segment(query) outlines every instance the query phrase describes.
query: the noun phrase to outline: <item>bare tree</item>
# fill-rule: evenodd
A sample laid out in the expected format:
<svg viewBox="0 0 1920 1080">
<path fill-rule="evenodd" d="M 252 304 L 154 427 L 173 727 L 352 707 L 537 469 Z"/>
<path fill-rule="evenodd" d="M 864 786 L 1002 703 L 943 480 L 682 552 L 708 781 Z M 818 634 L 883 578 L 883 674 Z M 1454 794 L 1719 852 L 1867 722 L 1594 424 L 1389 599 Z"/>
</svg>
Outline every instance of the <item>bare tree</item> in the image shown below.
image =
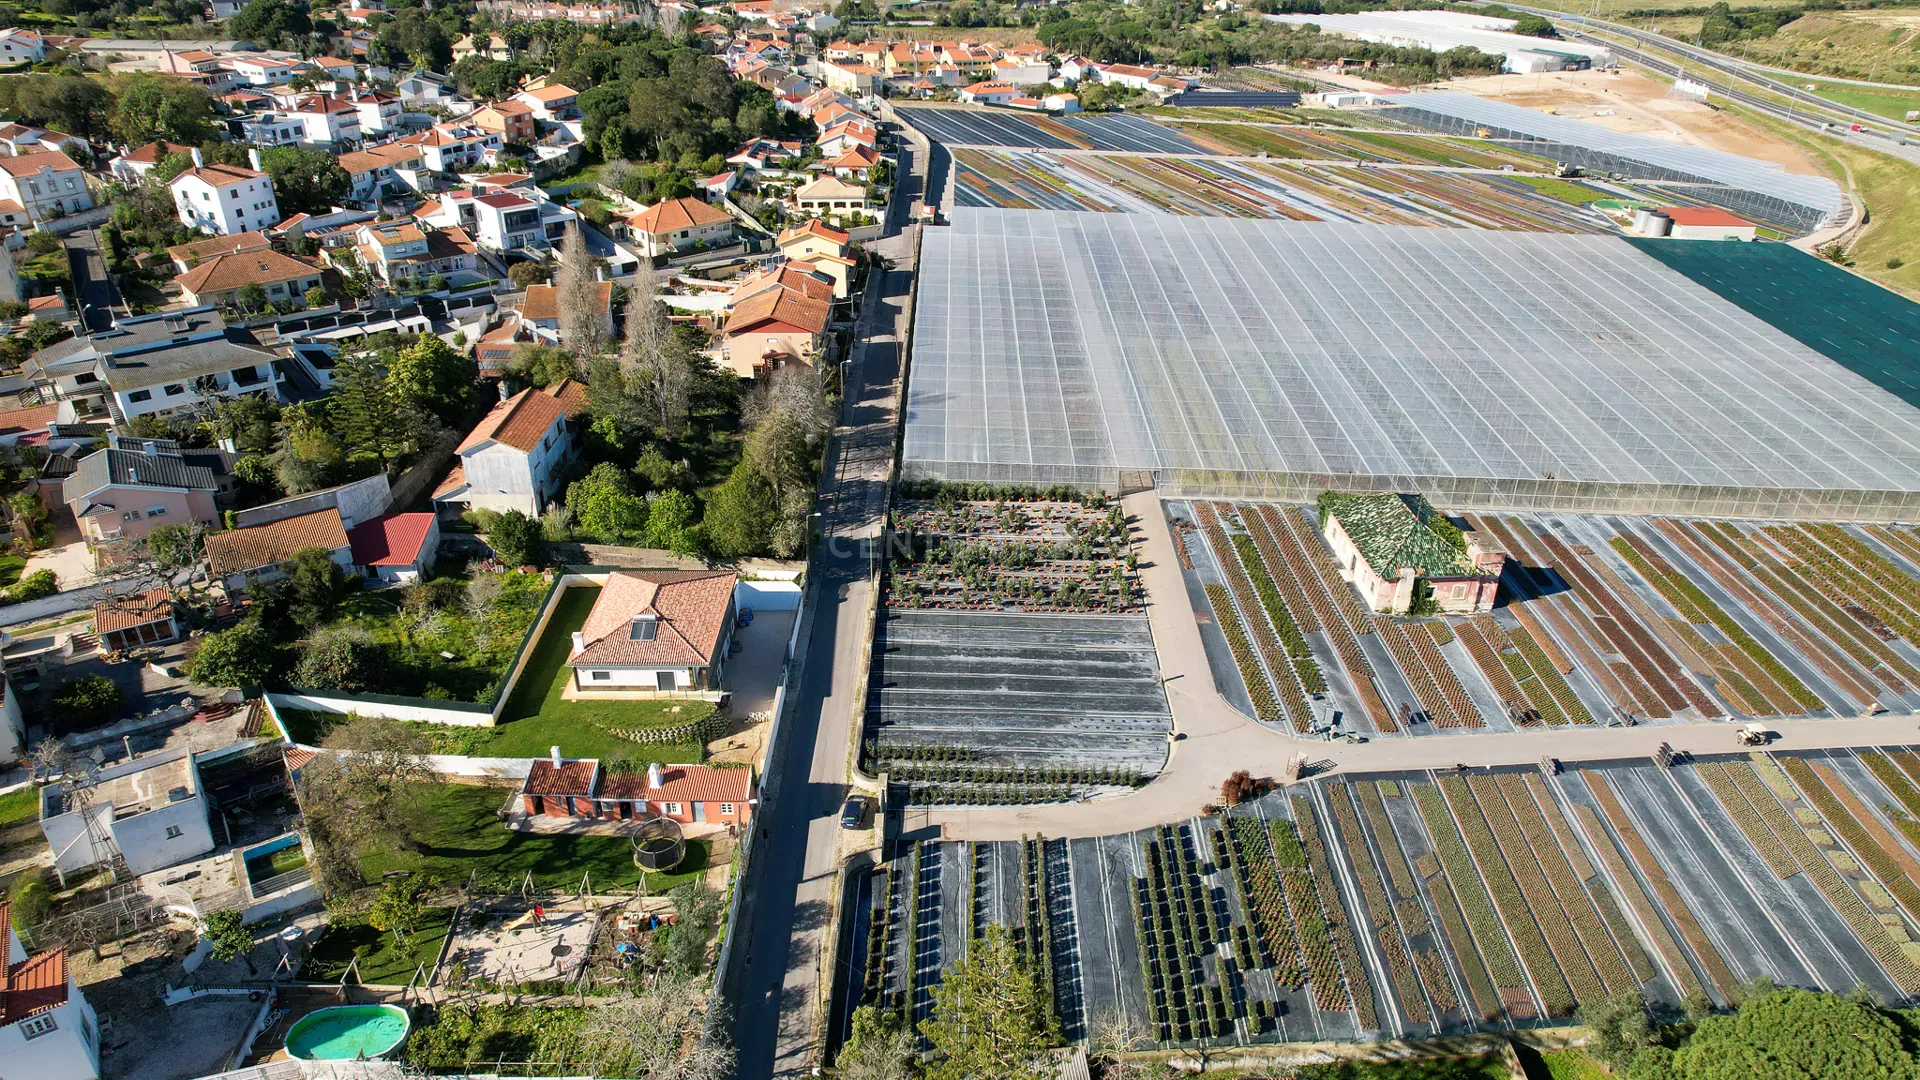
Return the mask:
<svg viewBox="0 0 1920 1080">
<path fill-rule="evenodd" d="M 584 371 L 584 362 L 604 352 L 609 343 L 606 309 L 599 302 L 602 283 L 596 278 L 596 261 L 589 251 L 578 221 L 570 222 L 563 241 L 559 268 L 555 285 L 562 342 L 574 352 L 577 367 Z"/>
<path fill-rule="evenodd" d="M 646 987 L 592 1009 L 574 1042 L 581 1065 L 590 1067 L 593 1075 L 627 1077 L 633 1080 L 724 1080 L 732 1071 L 736 1055 L 723 1036 L 724 1024 L 710 1023 L 708 993 L 697 977 L 661 979 Z"/>
<path fill-rule="evenodd" d="M 357 716 L 327 737 L 326 743 L 340 752 L 321 755 L 303 769 L 298 798 L 317 856 L 314 866 L 322 888 L 332 899 L 349 894 L 360 886 L 359 855 L 371 849 L 416 846 L 419 789 L 433 777 L 425 755 L 429 747 L 424 737 L 403 725 Z"/>
<path fill-rule="evenodd" d="M 664 306 L 658 301 L 656 280 L 651 265 L 643 264 L 631 289 L 620 366 L 627 390 L 636 397 L 647 422 L 661 439 L 676 440 L 684 433 L 689 416 L 693 373 L 687 352 L 676 340 Z"/>
<path fill-rule="evenodd" d="M 1126 1059 L 1126 1055 L 1141 1049 L 1149 1044 L 1120 1008 L 1109 1008 L 1095 1018 L 1088 1031 L 1088 1055 L 1091 1062 L 1097 1065 L 1103 1080 L 1127 1080 L 1140 1075 L 1140 1071 Z"/>
</svg>

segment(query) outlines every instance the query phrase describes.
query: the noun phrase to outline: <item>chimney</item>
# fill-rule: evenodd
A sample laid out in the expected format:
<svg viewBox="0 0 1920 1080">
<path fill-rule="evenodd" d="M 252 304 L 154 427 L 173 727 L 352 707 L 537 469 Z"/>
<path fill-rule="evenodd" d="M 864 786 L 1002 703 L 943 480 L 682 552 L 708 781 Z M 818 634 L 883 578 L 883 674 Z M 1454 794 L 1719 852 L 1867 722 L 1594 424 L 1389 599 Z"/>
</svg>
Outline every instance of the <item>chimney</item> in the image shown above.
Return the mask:
<svg viewBox="0 0 1920 1080">
<path fill-rule="evenodd" d="M 196 147 L 190 150 L 190 154 L 194 168 L 199 168 L 204 167 L 204 160 L 202 151 Z"/>
<path fill-rule="evenodd" d="M 576 654 L 584 650 L 585 645 L 584 634 L 578 631 L 572 632 L 572 639 L 573 653 Z"/>
<path fill-rule="evenodd" d="M 261 156 L 257 148 L 250 148 L 248 152 L 248 157 L 251 168 L 257 172 L 264 172 Z"/>
<path fill-rule="evenodd" d="M 550 746 L 550 758 L 552 766 L 557 769 L 562 767 L 562 760 L 560 748 L 556 745 Z"/>
<path fill-rule="evenodd" d="M 649 791 L 658 791 L 663 785 L 662 767 L 659 763 L 655 762 L 649 764 L 647 774 Z"/>
<path fill-rule="evenodd" d="M 507 380 L 502 379 L 497 386 L 499 400 L 502 402 L 508 401 L 511 395 L 508 387 Z"/>
</svg>

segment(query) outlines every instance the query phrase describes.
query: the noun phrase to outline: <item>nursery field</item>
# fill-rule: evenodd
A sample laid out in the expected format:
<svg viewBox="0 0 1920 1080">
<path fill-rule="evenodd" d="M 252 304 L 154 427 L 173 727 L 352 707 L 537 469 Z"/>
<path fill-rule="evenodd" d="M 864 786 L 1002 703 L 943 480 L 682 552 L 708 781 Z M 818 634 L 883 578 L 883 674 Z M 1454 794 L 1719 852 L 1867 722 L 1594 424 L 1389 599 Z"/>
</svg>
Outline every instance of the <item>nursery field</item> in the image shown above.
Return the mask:
<svg viewBox="0 0 1920 1080">
<path fill-rule="evenodd" d="M 1262 721 L 1297 732 L 1338 729 L 1396 736 L 1594 724 L 1688 722 L 1725 717 L 1851 716 L 1882 710 L 1920 711 L 1920 532 L 1884 526 L 1782 525 L 1553 515 L 1468 517 L 1511 561 L 1502 582 L 1503 604 L 1487 615 L 1409 620 L 1371 613 L 1339 575 L 1310 509 L 1271 504 L 1168 503 L 1186 572 L 1208 602 L 1199 622 L 1228 700 Z"/>
<path fill-rule="evenodd" d="M 1920 754 L 1895 748 L 1790 756 L 1761 754 L 1696 759 L 1666 770 L 1647 762 L 1590 763 L 1552 774 L 1529 768 L 1349 777 L 1299 783 L 1216 815 L 1118 836 L 995 843 L 920 842 L 865 877 L 850 913 L 854 953 L 837 996 L 840 1023 L 861 1002 L 925 1019 L 932 986 L 988 922 L 1004 925 L 1045 972 L 1067 1039 L 1114 1018 L 1150 1044 L 1192 1046 L 1429 1036 L 1569 1023 L 1580 1005 L 1633 989 L 1671 1007 L 1692 996 L 1725 1005 L 1740 984 L 1757 978 L 1842 992 L 1863 986 L 1892 1004 L 1914 1001 L 1920 977 Z"/>
<path fill-rule="evenodd" d="M 1164 762 L 1171 720 L 1140 593 L 1128 522 L 1115 503 L 1095 495 L 1083 499 L 903 500 L 890 514 L 895 546 L 886 574 L 887 591 L 874 633 L 862 758 L 870 772 L 884 772 L 912 802 L 957 804 L 1055 801 L 1103 789 L 1132 786 L 1155 774 Z"/>
<path fill-rule="evenodd" d="M 1612 232 L 1615 225 L 1585 205 L 1599 199 L 1632 199 L 1637 193 L 1630 189 L 1557 180 L 1545 191 L 1533 184 L 1541 178 L 1482 171 L 1454 171 L 1316 163 L 1135 155 L 1079 156 L 966 148 L 955 152 L 959 205 L 1270 218 L 1553 232 Z"/>
</svg>

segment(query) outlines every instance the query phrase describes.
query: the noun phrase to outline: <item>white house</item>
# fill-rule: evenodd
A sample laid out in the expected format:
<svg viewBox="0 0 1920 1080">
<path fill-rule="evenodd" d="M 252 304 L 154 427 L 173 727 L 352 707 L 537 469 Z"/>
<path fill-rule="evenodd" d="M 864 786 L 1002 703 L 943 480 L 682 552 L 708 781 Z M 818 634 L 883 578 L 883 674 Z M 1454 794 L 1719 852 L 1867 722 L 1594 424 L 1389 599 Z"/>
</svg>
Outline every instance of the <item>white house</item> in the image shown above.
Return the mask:
<svg viewBox="0 0 1920 1080">
<path fill-rule="evenodd" d="M 720 687 L 735 625 L 735 574 L 730 571 L 617 571 L 610 574 L 580 631 L 574 633 L 567 663 L 573 669 L 575 690 L 641 693 L 717 691 Z"/>
<path fill-rule="evenodd" d="M 99 770 L 84 806 L 65 783 L 41 789 L 41 827 L 49 843 L 57 873 L 64 883 L 68 876 L 120 857 L 132 875 L 151 873 L 214 850 L 215 844 L 197 767 L 189 749 L 182 747 L 153 754 Z"/>
<path fill-rule="evenodd" d="M 576 115 L 579 93 L 563 84 L 554 84 L 515 94 L 514 99 L 529 106 L 537 119 L 545 121 L 558 121 L 571 118 Z"/>
<path fill-rule="evenodd" d="M 385 515 L 355 526 L 348 533 L 354 568 L 371 578 L 390 583 L 418 580 L 428 572 L 436 557 L 440 539 L 439 518 L 433 513 L 416 512 Z"/>
<path fill-rule="evenodd" d="M 734 239 L 734 219 L 725 211 L 697 198 L 682 197 L 662 201 L 628 217 L 626 221 L 637 251 L 650 258 L 665 255 L 696 246 L 712 247 L 729 245 Z"/>
<path fill-rule="evenodd" d="M 962 88 L 958 94 L 959 100 L 966 103 L 997 105 L 1004 105 L 1020 95 L 1018 88 L 1011 83 L 996 81 L 984 81 Z"/>
<path fill-rule="evenodd" d="M 398 143 L 419 149 L 426 166 L 435 172 L 457 172 L 474 166 L 491 164 L 504 145 L 503 136 L 498 132 L 486 130 L 474 124 L 460 123 L 440 125 L 423 132 L 401 138 Z"/>
<path fill-rule="evenodd" d="M 283 575 L 279 565 L 300 551 L 316 547 L 328 551 L 331 559 L 345 571 L 352 569 L 351 548 L 338 507 L 331 507 L 255 525 L 213 533 L 204 539 L 209 568 L 231 594 L 243 591 L 254 582 L 275 580 Z"/>
<path fill-rule="evenodd" d="M 223 165 L 204 165 L 202 156 L 197 148 L 192 151 L 195 167 L 182 172 L 170 182 L 180 221 L 191 228 L 222 235 L 253 231 L 264 231 L 281 220 L 271 178 L 259 169 L 259 151 L 249 151 L 252 169 Z"/>
<path fill-rule="evenodd" d="M 46 43 L 40 35 L 24 28 L 15 27 L 0 31 L 0 63 L 9 66 L 38 62 L 45 59 Z"/>
<path fill-rule="evenodd" d="M 359 144 L 362 138 L 360 114 L 356 103 L 346 98 L 319 94 L 310 94 L 298 98 L 289 110 L 289 115 L 303 122 L 306 132 L 304 144 L 324 149 L 341 150 Z"/>
<path fill-rule="evenodd" d="M 69 971 L 65 947 L 58 947 L 29 956 L 17 932 L 11 927 L 10 906 L 0 902 L 0 924 L 5 924 L 6 978 L 0 982 L 0 1061 L 5 1061 L 8 1074 L 40 1080 L 92 1080 L 99 1075 L 99 1028 L 96 1014 Z"/>
<path fill-rule="evenodd" d="M 560 491 L 563 465 L 574 452 L 567 403 L 546 391 L 529 388 L 500 402 L 468 435 L 456 450 L 461 460 L 431 498 L 442 511 L 455 514 L 468 510 L 487 509 L 503 512 L 513 509 L 537 517 Z"/>
<path fill-rule="evenodd" d="M 225 60 L 225 66 L 232 71 L 238 80 L 248 85 L 262 87 L 282 85 L 292 82 L 298 75 L 298 66 L 291 62 L 262 55 L 236 55 Z"/>
<path fill-rule="evenodd" d="M 90 209 L 94 204 L 83 169 L 63 152 L 41 151 L 14 157 L 0 157 L 0 199 L 18 204 L 35 223 L 64 214 Z"/>
<path fill-rule="evenodd" d="M 349 93 L 349 99 L 354 102 L 359 118 L 361 130 L 366 134 L 382 134 L 399 130 L 403 127 L 404 105 L 399 97 L 386 91 L 353 89 Z"/>
</svg>

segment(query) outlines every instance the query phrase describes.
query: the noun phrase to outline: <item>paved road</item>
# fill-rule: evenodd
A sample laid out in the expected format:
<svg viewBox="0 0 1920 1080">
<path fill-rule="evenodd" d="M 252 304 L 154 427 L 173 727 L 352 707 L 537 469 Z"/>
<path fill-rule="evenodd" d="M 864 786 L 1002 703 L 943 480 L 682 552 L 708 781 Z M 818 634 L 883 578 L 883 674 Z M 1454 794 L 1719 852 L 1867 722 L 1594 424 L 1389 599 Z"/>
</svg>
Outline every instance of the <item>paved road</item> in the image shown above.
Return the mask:
<svg viewBox="0 0 1920 1080">
<path fill-rule="evenodd" d="M 805 1076 L 817 1062 L 824 983 L 821 970 L 837 878 L 838 810 L 845 796 L 859 707 L 866 697 L 863 664 L 871 598 L 870 563 L 885 510 L 896 420 L 895 402 L 909 314 L 916 232 L 912 228 L 870 246 L 894 261 L 892 270 L 875 272 L 856 349 L 847 369 L 843 423 L 833 434 L 820 505 L 820 539 L 808 568 L 816 590 L 810 626 L 800 650 L 802 669 L 792 710 L 769 772 L 760 819 L 770 831 L 742 886 L 749 891 L 736 932 L 746 935 L 734 1034 L 739 1050 L 739 1077 Z M 917 197 L 919 177 L 903 181 L 891 225 L 904 219 L 906 204 Z"/>
<path fill-rule="evenodd" d="M 1305 752 L 1316 776 L 1345 772 L 1446 769 L 1461 762 L 1477 765 L 1531 764 L 1548 755 L 1567 761 L 1650 758 L 1660 742 L 1697 753 L 1735 752 L 1734 724 L 1719 723 L 1388 738 L 1357 745 L 1303 739 L 1262 725 L 1231 708 L 1216 691 L 1168 529 L 1152 493 L 1129 496 L 1124 505 L 1138 526 L 1150 623 L 1178 735 L 1166 768 L 1152 783 L 1127 795 L 1074 804 L 971 810 L 921 810 L 907 813 L 903 831 L 937 830 L 950 839 L 1009 840 L 1039 833 L 1055 838 L 1109 835 L 1182 820 L 1218 799 L 1221 782 L 1239 768 L 1277 778 L 1291 759 Z M 1780 736 L 1771 746 L 1788 750 L 1911 743 L 1920 738 L 1920 718 L 1886 717 L 1767 722 Z"/>
<path fill-rule="evenodd" d="M 105 243 L 95 228 L 72 233 L 65 241 L 73 276 L 72 296 L 79 305 L 88 330 L 96 332 L 108 329 L 112 323 L 114 306 L 120 301 L 104 260 Z"/>
</svg>

